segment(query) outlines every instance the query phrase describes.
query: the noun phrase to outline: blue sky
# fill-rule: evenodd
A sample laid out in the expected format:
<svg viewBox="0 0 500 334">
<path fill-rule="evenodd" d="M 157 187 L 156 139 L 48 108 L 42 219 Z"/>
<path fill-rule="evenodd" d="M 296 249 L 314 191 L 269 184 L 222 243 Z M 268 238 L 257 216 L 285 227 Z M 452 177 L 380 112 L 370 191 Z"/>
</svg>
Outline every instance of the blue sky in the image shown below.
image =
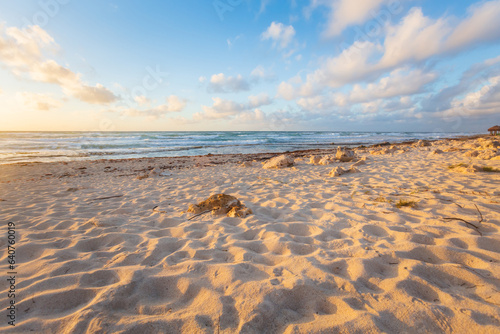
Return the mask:
<svg viewBox="0 0 500 334">
<path fill-rule="evenodd" d="M 212 130 L 279 130 L 444 131 L 482 131 L 500 122 L 500 0 L 480 1 L 368 0 L 296 0 L 124 1 L 38 0 L 17 2 L 0 0 L 0 131 L 49 130 L 83 131 Z"/>
</svg>

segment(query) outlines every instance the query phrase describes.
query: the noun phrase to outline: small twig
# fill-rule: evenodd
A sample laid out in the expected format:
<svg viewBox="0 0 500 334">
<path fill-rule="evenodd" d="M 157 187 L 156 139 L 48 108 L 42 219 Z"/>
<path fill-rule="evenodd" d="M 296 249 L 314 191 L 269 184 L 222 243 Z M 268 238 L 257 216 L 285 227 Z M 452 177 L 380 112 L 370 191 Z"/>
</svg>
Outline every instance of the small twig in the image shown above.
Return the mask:
<svg viewBox="0 0 500 334">
<path fill-rule="evenodd" d="M 212 211 L 213 210 L 208 210 L 204 211 L 189 218 L 188 221 L 189 221 L 197 217 Z"/>
<path fill-rule="evenodd" d="M 463 219 L 459 218 L 442 218 L 445 220 L 458 220 L 463 222 L 472 227 L 482 236 L 482 234 L 479 230 L 479 227 Z"/>
<path fill-rule="evenodd" d="M 94 201 L 103 200 L 115 198 L 123 197 L 123 195 L 117 195 L 113 196 L 104 197 L 100 198 L 92 199 L 89 201 Z"/>
<path fill-rule="evenodd" d="M 477 210 L 480 215 L 481 219 L 479 222 L 479 223 L 483 222 L 484 218 L 483 220 L 483 216 L 481 212 L 476 204 L 474 204 Z"/>
<path fill-rule="evenodd" d="M 162 210 L 157 210 L 155 209 L 159 207 L 158 206 L 154 206 L 156 207 L 153 207 L 152 211 L 154 212 L 161 213 L 168 213 L 166 211 Z"/>
</svg>

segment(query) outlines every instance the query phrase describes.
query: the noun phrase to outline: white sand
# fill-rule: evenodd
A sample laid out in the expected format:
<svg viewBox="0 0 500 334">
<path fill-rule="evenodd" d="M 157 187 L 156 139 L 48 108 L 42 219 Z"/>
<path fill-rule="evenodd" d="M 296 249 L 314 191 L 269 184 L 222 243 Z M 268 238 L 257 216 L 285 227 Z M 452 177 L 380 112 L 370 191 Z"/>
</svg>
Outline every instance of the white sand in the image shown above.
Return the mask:
<svg viewBox="0 0 500 334">
<path fill-rule="evenodd" d="M 447 167 L 451 164 L 466 163 L 500 168 L 500 160 L 485 160 L 464 156 L 465 150 L 432 154 L 434 150 L 470 146 L 470 142 L 441 142 L 437 145 L 417 148 L 397 147 L 390 153 L 374 155 L 365 150 L 357 153 L 368 158 L 365 164 L 357 166 L 358 172 L 335 177 L 328 176 L 331 169 L 338 166 L 348 168 L 352 164 L 309 165 L 305 159 L 292 168 L 269 170 L 256 163 L 244 168 L 235 163 L 214 166 L 165 170 L 172 175 L 137 179 L 141 168 L 159 167 L 160 160 L 56 164 L 0 165 L 0 217 L 5 236 L 0 239 L 1 260 L 0 331 L 7 333 L 33 332 L 42 333 L 372 333 L 500 333 L 500 173 L 461 173 Z M 185 212 L 190 204 L 197 203 L 216 193 L 232 194 L 255 213 L 245 218 L 215 217 L 207 214 L 188 220 L 193 214 Z M 15 327 L 8 326 L 5 314 L 7 303 L 7 221 L 16 222 L 17 318 Z M 395 207 L 399 200 L 416 201 L 416 207 Z M 462 221 L 442 218 L 460 218 L 478 226 L 482 235 Z"/>
</svg>

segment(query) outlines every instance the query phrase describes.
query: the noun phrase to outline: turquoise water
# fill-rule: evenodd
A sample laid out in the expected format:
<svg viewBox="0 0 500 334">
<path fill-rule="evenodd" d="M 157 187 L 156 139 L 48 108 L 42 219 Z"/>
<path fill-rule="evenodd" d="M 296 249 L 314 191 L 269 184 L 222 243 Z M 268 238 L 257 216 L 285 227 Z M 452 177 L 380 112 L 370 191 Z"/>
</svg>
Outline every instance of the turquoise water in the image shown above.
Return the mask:
<svg viewBox="0 0 500 334">
<path fill-rule="evenodd" d="M 20 162 L 42 162 L 80 160 L 113 159 L 151 157 L 189 156 L 196 155 L 242 153 L 280 152 L 319 148 L 332 148 L 338 145 L 364 145 L 382 142 L 397 142 L 418 139 L 435 139 L 474 134 L 472 133 L 429 133 L 407 132 L 265 132 L 246 132 L 237 131 L 233 132 L 0 132 L 0 164 Z"/>
</svg>

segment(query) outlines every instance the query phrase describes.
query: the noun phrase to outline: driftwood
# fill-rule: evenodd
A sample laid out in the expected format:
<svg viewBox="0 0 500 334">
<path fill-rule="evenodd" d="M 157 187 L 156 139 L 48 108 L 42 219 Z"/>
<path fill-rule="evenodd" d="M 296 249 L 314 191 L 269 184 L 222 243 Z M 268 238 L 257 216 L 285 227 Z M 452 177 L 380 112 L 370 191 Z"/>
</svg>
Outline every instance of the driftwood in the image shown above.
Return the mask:
<svg viewBox="0 0 500 334">
<path fill-rule="evenodd" d="M 482 236 L 482 234 L 479 230 L 479 227 L 461 218 L 449 217 L 451 218 L 442 218 L 445 220 L 456 220 L 461 221 L 465 223 L 473 228 Z"/>
<path fill-rule="evenodd" d="M 205 211 L 204 211 L 200 213 L 194 215 L 188 219 L 188 221 L 192 220 L 197 217 L 210 212 L 213 210 L 207 210 Z"/>
</svg>

